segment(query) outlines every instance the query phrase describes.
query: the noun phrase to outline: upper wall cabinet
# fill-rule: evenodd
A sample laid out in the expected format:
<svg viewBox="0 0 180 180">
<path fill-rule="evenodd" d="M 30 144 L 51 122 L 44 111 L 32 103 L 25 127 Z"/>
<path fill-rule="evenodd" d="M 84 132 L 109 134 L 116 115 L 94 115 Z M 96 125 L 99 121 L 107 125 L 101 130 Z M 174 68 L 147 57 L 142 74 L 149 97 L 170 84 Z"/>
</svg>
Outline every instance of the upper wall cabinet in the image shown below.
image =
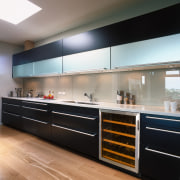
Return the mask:
<svg viewBox="0 0 180 180">
<path fill-rule="evenodd" d="M 45 60 L 34 62 L 34 76 L 38 76 L 51 75 L 57 75 L 62 73 L 62 57 L 58 57 L 56 58 Z"/>
<path fill-rule="evenodd" d="M 178 61 L 179 55 L 177 49 L 180 49 L 178 45 L 180 29 L 180 23 L 179 19 L 180 15 L 180 3 L 157 11 L 133 18 L 100 28 L 76 35 L 39 47 L 20 53 L 13 55 L 13 77 L 41 76 L 59 73 L 65 72 L 74 72 L 104 69 L 110 69 L 110 55 L 111 53 L 111 69 L 127 66 L 134 66 L 165 62 Z M 33 63 L 33 69 L 30 69 L 23 73 L 22 69 L 32 65 L 28 63 Z M 60 59 L 53 59 L 59 57 L 63 57 L 63 67 Z M 112 52 L 110 53 L 110 46 Z"/>
<path fill-rule="evenodd" d="M 180 23 L 179 19 L 180 15 L 180 4 L 179 4 L 166 8 L 150 13 L 140 16 L 136 17 L 110 25 L 108 28 L 109 28 L 109 39 L 111 46 L 113 46 L 123 44 L 150 39 L 159 37 L 164 36 L 168 36 L 168 35 L 180 33 Z"/>
<path fill-rule="evenodd" d="M 33 63 L 27 63 L 25 64 L 24 64 L 13 66 L 13 78 L 24 77 L 32 77 L 34 74 L 34 68 Z"/>
<path fill-rule="evenodd" d="M 32 49 L 24 52 L 13 55 L 13 77 L 25 77 L 34 76 L 45 75 L 53 73 L 62 73 L 62 40 L 60 40 L 55 42 L 35 48 Z M 23 74 L 23 67 L 25 70 L 28 65 L 29 67 L 29 69 L 25 72 Z M 59 60 L 58 57 L 61 57 Z M 32 65 L 29 64 L 33 63 L 32 64 Z"/>
<path fill-rule="evenodd" d="M 99 49 L 107 47 L 110 47 L 109 41 L 108 34 L 109 33 L 108 28 L 104 27 L 103 28 L 99 28 L 91 31 L 86 32 L 76 35 L 63 39 L 63 56 L 64 56 L 77 53 Z"/>
<path fill-rule="evenodd" d="M 119 68 L 123 68 L 129 66 L 135 66 L 142 65 L 163 63 L 172 62 L 180 62 L 180 34 L 175 34 L 177 35 L 172 35 L 148 40 L 131 43 L 126 44 L 122 45 L 113 46 L 111 49 L 111 61 L 112 69 Z"/>
<path fill-rule="evenodd" d="M 51 43 L 29 50 L 13 55 L 13 66 L 37 61 L 42 60 L 58 57 L 61 57 L 62 55 L 62 40 L 61 40 Z"/>
<path fill-rule="evenodd" d="M 80 53 L 69 55 L 63 57 L 63 72 L 66 73 L 79 72 L 84 71 L 88 71 L 104 69 L 110 69 L 110 48 L 104 48 L 102 49 L 94 50 Z"/>
<path fill-rule="evenodd" d="M 58 40 L 60 41 L 57 41 L 41 46 L 34 49 L 34 52 L 36 61 L 42 60 L 55 58 L 57 57 L 61 57 L 62 55 L 62 40 Z"/>
</svg>

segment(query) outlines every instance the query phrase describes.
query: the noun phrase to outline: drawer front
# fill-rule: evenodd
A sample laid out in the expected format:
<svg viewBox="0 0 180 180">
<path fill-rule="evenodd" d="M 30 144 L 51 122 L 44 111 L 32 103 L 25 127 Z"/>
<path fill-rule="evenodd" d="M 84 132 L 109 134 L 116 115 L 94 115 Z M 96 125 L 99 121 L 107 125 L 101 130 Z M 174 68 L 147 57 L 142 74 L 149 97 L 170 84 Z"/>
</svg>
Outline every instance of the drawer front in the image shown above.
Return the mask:
<svg viewBox="0 0 180 180">
<path fill-rule="evenodd" d="M 58 125 L 66 127 L 71 128 L 82 131 L 90 133 L 97 133 L 98 131 L 98 118 L 96 117 L 80 115 L 65 113 L 58 112 L 54 111 L 52 111 L 52 123 Z"/>
<path fill-rule="evenodd" d="M 10 104 L 21 105 L 22 101 L 20 100 L 7 98 L 2 98 L 2 103 L 6 103 Z"/>
<path fill-rule="evenodd" d="M 15 128 L 20 129 L 22 129 L 22 120 L 20 115 L 12 114 L 14 113 L 3 112 L 2 115 L 2 120 L 3 124 L 8 125 Z"/>
<path fill-rule="evenodd" d="M 171 131 L 167 130 L 161 128 L 161 129 L 146 127 L 146 129 L 143 136 L 145 144 L 145 147 L 147 147 L 161 151 L 163 151 L 172 154 L 180 156 L 180 132 L 175 131 Z"/>
<path fill-rule="evenodd" d="M 144 114 L 144 120 L 143 124 L 146 126 L 154 128 L 158 128 L 162 129 L 161 128 L 174 131 L 179 131 L 180 133 L 180 117 L 165 116 L 161 116 L 155 115 L 146 114 L 145 116 Z"/>
<path fill-rule="evenodd" d="M 37 102 L 27 101 L 22 101 L 22 105 L 26 107 L 36 108 L 37 109 L 48 110 L 48 104 L 46 103 Z"/>
<path fill-rule="evenodd" d="M 25 117 L 22 117 L 23 125 L 23 130 L 30 133 L 38 136 L 44 138 L 49 139 L 50 137 L 50 130 L 49 126 L 47 122 L 43 122 L 36 119 L 29 118 Z"/>
<path fill-rule="evenodd" d="M 48 122 L 49 120 L 48 115 L 48 111 L 43 109 L 34 108 L 25 106 L 22 106 L 22 116 L 30 118 L 40 120 L 38 121 Z"/>
<path fill-rule="evenodd" d="M 152 151 L 151 149 L 147 149 L 143 152 L 142 157 L 143 155 L 143 162 L 141 165 L 141 170 L 142 176 L 147 176 L 155 180 L 179 180 L 180 178 L 180 157 L 173 157 L 167 154 L 161 154 L 161 152 Z"/>
<path fill-rule="evenodd" d="M 6 112 L 12 113 L 15 114 L 21 114 L 22 110 L 21 111 L 21 106 L 16 104 L 3 103 L 3 111 Z"/>
<path fill-rule="evenodd" d="M 52 140 L 60 145 L 66 146 L 78 151 L 89 155 L 98 158 L 98 136 L 95 134 L 89 134 L 72 129 L 66 128 L 52 124 Z"/>
<path fill-rule="evenodd" d="M 96 117 L 99 116 L 99 109 L 91 108 L 81 107 L 66 105 L 50 104 L 51 110 L 53 111 L 60 112 L 64 113 L 73 114 L 84 116 Z"/>
</svg>

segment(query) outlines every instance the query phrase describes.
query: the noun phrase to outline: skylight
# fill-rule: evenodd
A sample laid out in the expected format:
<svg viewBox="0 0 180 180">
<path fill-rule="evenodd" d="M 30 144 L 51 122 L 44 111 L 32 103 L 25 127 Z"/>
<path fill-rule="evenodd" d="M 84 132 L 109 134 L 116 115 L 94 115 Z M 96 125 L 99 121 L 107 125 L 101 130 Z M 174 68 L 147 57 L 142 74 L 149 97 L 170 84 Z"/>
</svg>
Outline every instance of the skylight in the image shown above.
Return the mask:
<svg viewBox="0 0 180 180">
<path fill-rule="evenodd" d="M 40 7 L 27 0 L 0 0 L 0 19 L 11 23 L 14 24 L 18 24 L 31 16 L 36 13 L 40 11 L 41 9 Z"/>
</svg>

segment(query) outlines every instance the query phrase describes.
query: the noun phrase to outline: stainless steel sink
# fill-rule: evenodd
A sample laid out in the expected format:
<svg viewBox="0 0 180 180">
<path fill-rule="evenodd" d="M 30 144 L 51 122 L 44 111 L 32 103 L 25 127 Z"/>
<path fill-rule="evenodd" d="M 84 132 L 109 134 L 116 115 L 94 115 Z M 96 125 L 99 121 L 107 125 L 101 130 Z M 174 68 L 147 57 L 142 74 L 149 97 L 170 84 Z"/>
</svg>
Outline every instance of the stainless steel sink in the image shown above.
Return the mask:
<svg viewBox="0 0 180 180">
<path fill-rule="evenodd" d="M 89 102 L 79 102 L 79 101 L 76 103 L 81 104 L 94 105 L 99 105 L 97 103 Z"/>
<path fill-rule="evenodd" d="M 70 100 L 66 100 L 61 102 L 70 103 L 78 103 L 76 101 Z"/>
<path fill-rule="evenodd" d="M 66 100 L 61 102 L 70 103 L 82 104 L 93 105 L 98 105 L 98 104 L 93 102 L 89 102 L 77 101 L 70 100 Z"/>
</svg>

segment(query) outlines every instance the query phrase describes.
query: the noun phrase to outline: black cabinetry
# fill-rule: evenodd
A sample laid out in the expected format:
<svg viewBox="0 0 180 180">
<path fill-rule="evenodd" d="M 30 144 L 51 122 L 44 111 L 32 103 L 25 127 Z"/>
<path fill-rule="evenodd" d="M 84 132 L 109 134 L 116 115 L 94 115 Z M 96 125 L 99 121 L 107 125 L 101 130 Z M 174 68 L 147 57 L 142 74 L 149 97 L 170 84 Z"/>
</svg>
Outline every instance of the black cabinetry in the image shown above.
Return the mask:
<svg viewBox="0 0 180 180">
<path fill-rule="evenodd" d="M 20 65 L 20 64 L 24 64 L 37 61 L 48 59 L 57 57 L 61 57 L 62 55 L 62 40 L 58 40 L 60 41 L 56 41 L 52 43 L 51 43 L 29 50 L 13 55 L 13 66 Z"/>
<path fill-rule="evenodd" d="M 106 27 L 110 28 L 109 29 L 109 34 L 110 42 L 111 46 L 128 43 L 133 42 L 155 38 L 168 35 L 175 34 L 180 32 L 180 23 L 179 19 L 180 15 L 180 4 L 179 4 L 172 6 L 150 13 L 140 16 L 123 21 Z"/>
<path fill-rule="evenodd" d="M 69 55 L 82 52 L 99 49 L 112 46 L 134 42 L 155 38 L 180 33 L 180 23 L 179 19 L 180 15 L 180 3 L 177 4 L 151 13 L 150 13 L 123 21 L 110 25 L 96 29 L 86 32 L 81 33 L 70 37 L 65 38 L 61 40 L 26 51 L 13 55 L 13 66 L 24 64 L 36 61 Z"/>
<path fill-rule="evenodd" d="M 49 121 L 50 121 L 49 117 L 48 104 L 44 103 L 35 102 L 27 101 L 22 101 L 22 114 L 23 126 L 23 130 L 25 131 L 33 134 L 46 139 L 50 139 L 50 126 Z"/>
<path fill-rule="evenodd" d="M 52 105 L 51 110 L 52 108 L 52 141 L 61 145 L 66 146 L 83 153 L 87 154 L 91 156 L 98 157 L 98 140 L 99 136 L 98 135 L 99 115 L 99 111 L 98 109 L 79 107 L 60 105 Z"/>
<path fill-rule="evenodd" d="M 23 128 L 21 114 L 22 111 L 21 106 L 21 101 L 9 99 L 2 98 L 2 120 L 3 124 L 10 126 L 14 128 L 22 130 Z"/>
<path fill-rule="evenodd" d="M 98 152 L 99 130 L 99 109 L 81 107 L 75 106 L 65 105 L 51 104 L 43 102 L 22 100 L 19 100 L 7 98 L 2 98 L 2 120 L 3 124 L 16 128 L 40 137 L 54 142 L 60 145 L 66 146 L 78 151 L 94 157 L 98 158 Z"/>
<path fill-rule="evenodd" d="M 110 25 L 100 28 L 86 32 L 76 35 L 63 39 L 63 56 L 76 53 L 108 47 L 112 46 L 117 45 L 149 39 L 154 38 L 175 34 L 180 32 L 180 23 L 179 19 L 180 13 L 180 4 L 175 4 L 177 5 L 172 6 L 140 16 L 136 17 L 126 20 Z"/>
<path fill-rule="evenodd" d="M 141 131 L 141 136 L 142 140 L 141 151 L 141 172 L 143 177 L 147 177 L 151 178 L 155 180 L 170 180 L 168 179 L 179 180 L 180 178 L 180 146 L 179 141 L 180 143 L 180 117 L 163 116 L 147 114 L 142 114 Z"/>
<path fill-rule="evenodd" d="M 110 45 L 108 35 L 109 37 L 109 30 L 107 27 L 103 27 L 101 28 L 100 28 L 86 32 L 79 34 L 63 39 L 63 56 L 73 54 L 82 52 L 87 51 L 109 47 Z"/>
</svg>

